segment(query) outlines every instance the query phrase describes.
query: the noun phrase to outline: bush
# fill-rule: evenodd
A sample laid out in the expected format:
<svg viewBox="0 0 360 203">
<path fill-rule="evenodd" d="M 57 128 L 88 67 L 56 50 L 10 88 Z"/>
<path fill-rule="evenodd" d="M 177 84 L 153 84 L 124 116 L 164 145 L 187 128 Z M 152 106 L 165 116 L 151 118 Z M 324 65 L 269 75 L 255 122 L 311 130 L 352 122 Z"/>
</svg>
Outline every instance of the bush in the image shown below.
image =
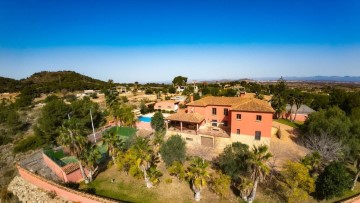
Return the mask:
<svg viewBox="0 0 360 203">
<path fill-rule="evenodd" d="M 154 91 L 151 89 L 149 88 L 145 90 L 145 94 L 148 95 L 153 94 Z"/>
<path fill-rule="evenodd" d="M 230 191 L 231 177 L 223 174 L 224 173 L 219 172 L 217 173 L 212 175 L 211 177 L 212 177 L 209 182 L 209 189 L 216 194 L 222 198 L 228 196 Z"/>
<path fill-rule="evenodd" d="M 167 178 L 166 180 L 165 178 L 165 183 L 169 184 L 172 183 L 172 179 L 171 178 Z"/>
<path fill-rule="evenodd" d="M 185 179 L 185 170 L 183 164 L 181 162 L 175 161 L 168 169 L 169 174 L 173 176 L 175 176 L 181 181 Z"/>
<path fill-rule="evenodd" d="M 96 194 L 96 189 L 91 187 L 89 188 L 84 189 L 85 192 L 91 194 Z"/>
<path fill-rule="evenodd" d="M 10 136 L 4 135 L 0 135 L 0 146 L 3 145 L 5 145 L 11 142 L 12 142 L 12 138 L 8 137 Z M 3 131 L 2 134 L 4 133 Z"/>
<path fill-rule="evenodd" d="M 164 161 L 168 167 L 169 166 L 172 165 L 174 161 L 182 162 L 185 161 L 186 153 L 186 143 L 184 139 L 179 135 L 172 135 L 167 141 L 163 143 L 160 149 L 160 152 Z"/>
<path fill-rule="evenodd" d="M 38 136 L 33 135 L 25 138 L 16 143 L 13 150 L 14 153 L 25 152 L 31 150 L 36 149 L 42 146 L 43 144 L 43 140 Z"/>
<path fill-rule="evenodd" d="M 76 95 L 70 94 L 68 95 L 66 95 L 65 98 L 68 102 L 72 102 L 76 100 L 77 100 L 77 99 Z"/>
<path fill-rule="evenodd" d="M 90 93 L 90 97 L 93 99 L 97 99 L 98 97 L 97 93 L 92 93 L 91 95 Z"/>
<path fill-rule="evenodd" d="M 316 182 L 316 194 L 319 199 L 329 199 L 343 195 L 343 193 L 347 190 L 351 188 L 352 182 L 352 178 L 348 172 L 346 168 L 344 163 L 336 162 L 331 162 L 319 176 Z"/>
<path fill-rule="evenodd" d="M 55 95 L 50 95 L 46 97 L 44 101 L 46 103 L 48 103 L 54 100 L 58 100 L 60 98 Z"/>
<path fill-rule="evenodd" d="M 73 182 L 67 182 L 63 184 L 63 186 L 73 189 L 77 190 L 78 188 L 79 190 L 79 183 Z"/>
<path fill-rule="evenodd" d="M 282 135 L 281 127 L 280 126 L 276 134 L 279 139 L 281 139 Z"/>
<path fill-rule="evenodd" d="M 57 195 L 55 191 L 50 191 L 46 193 L 48 194 L 46 195 L 48 195 L 50 199 L 54 199 Z"/>
</svg>

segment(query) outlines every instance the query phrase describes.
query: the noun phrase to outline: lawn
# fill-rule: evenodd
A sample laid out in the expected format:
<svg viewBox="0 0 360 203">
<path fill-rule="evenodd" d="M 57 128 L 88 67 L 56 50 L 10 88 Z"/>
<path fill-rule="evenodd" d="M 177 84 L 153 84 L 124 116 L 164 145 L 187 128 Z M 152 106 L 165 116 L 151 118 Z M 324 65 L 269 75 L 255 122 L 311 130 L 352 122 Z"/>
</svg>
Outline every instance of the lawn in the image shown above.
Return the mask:
<svg viewBox="0 0 360 203">
<path fill-rule="evenodd" d="M 143 179 L 138 179 L 117 170 L 116 166 L 112 166 L 105 171 L 99 174 L 93 182 L 87 185 L 83 184 L 79 187 L 83 189 L 88 188 L 95 188 L 96 194 L 102 196 L 124 201 L 133 202 L 161 203 L 176 202 L 194 202 L 194 195 L 189 185 L 186 181 L 181 182 L 167 173 L 164 165 L 160 162 L 159 169 L 165 173 L 161 179 L 160 184 L 150 189 L 146 188 L 145 183 Z M 221 199 L 207 189 L 207 188 L 202 191 L 202 198 L 201 202 L 238 202 L 238 199 L 231 193 L 227 199 Z M 172 183 L 166 183 L 165 179 L 171 179 Z M 115 181 L 111 183 L 111 179 L 115 179 Z"/>
<path fill-rule="evenodd" d="M 114 127 L 110 129 L 109 130 L 109 131 L 114 132 L 116 132 L 117 135 L 128 137 L 134 135 L 135 135 L 136 131 L 136 129 L 131 127 L 121 127 L 115 126 L 117 127 Z"/>
<path fill-rule="evenodd" d="M 295 128 L 295 129 L 300 127 L 301 124 L 302 126 L 303 122 L 296 121 L 292 122 L 286 119 L 275 119 L 277 120 L 274 120 L 278 122 L 289 126 Z"/>
<path fill-rule="evenodd" d="M 52 157 L 60 160 L 61 159 L 64 157 L 65 157 L 65 155 L 62 149 L 57 151 L 55 151 L 52 149 L 47 149 L 49 150 L 44 150 L 44 153 L 50 157 Z"/>
</svg>

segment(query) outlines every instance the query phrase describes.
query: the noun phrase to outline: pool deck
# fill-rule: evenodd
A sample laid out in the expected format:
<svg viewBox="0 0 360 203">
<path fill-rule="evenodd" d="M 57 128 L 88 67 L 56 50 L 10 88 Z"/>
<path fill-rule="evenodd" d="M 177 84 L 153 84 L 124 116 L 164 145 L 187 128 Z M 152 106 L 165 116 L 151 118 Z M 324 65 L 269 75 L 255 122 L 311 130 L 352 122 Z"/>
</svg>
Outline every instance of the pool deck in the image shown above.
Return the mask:
<svg viewBox="0 0 360 203">
<path fill-rule="evenodd" d="M 137 129 L 141 129 L 152 130 L 150 122 L 136 122 L 136 127 Z"/>
</svg>

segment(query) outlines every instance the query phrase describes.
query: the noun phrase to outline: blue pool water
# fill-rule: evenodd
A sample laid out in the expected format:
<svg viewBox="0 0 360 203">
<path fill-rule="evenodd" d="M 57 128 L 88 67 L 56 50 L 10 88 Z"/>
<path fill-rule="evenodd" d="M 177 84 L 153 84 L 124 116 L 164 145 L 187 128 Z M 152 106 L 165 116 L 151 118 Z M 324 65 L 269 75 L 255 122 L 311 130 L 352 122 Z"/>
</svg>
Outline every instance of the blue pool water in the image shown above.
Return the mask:
<svg viewBox="0 0 360 203">
<path fill-rule="evenodd" d="M 139 119 L 141 122 L 151 122 L 151 117 L 146 117 L 140 116 Z"/>
</svg>

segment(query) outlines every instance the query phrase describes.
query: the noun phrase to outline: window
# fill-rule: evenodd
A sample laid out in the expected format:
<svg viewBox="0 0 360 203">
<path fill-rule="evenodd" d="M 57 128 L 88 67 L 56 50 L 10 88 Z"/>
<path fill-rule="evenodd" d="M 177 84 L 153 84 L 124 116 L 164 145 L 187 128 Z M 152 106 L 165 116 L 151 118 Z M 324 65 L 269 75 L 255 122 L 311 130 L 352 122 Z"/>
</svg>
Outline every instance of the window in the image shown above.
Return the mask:
<svg viewBox="0 0 360 203">
<path fill-rule="evenodd" d="M 255 140 L 260 140 L 261 138 L 261 131 L 255 131 Z"/>
<path fill-rule="evenodd" d="M 159 110 L 161 107 L 162 106 L 158 106 Z"/>
<path fill-rule="evenodd" d="M 223 123 L 224 127 L 228 126 L 228 121 L 223 121 Z"/>
<path fill-rule="evenodd" d="M 216 108 L 212 108 L 212 114 L 215 115 L 216 115 Z"/>
<path fill-rule="evenodd" d="M 224 115 L 227 116 L 228 116 L 228 109 L 226 107 L 224 110 Z"/>
<path fill-rule="evenodd" d="M 237 129 L 236 133 L 237 131 L 237 134 L 240 134 L 240 129 Z"/>
<path fill-rule="evenodd" d="M 241 120 L 241 114 L 236 114 L 236 118 L 237 120 Z"/>
<path fill-rule="evenodd" d="M 189 141 L 193 141 L 193 138 L 190 138 L 186 137 L 186 140 Z"/>
<path fill-rule="evenodd" d="M 257 115 L 256 117 L 256 121 L 261 121 L 262 120 L 262 116 L 261 115 Z"/>
<path fill-rule="evenodd" d="M 166 107 L 169 109 L 171 109 L 171 106 Z"/>
<path fill-rule="evenodd" d="M 217 124 L 217 120 L 212 120 L 212 126 L 215 126 L 216 128 Z"/>
</svg>

